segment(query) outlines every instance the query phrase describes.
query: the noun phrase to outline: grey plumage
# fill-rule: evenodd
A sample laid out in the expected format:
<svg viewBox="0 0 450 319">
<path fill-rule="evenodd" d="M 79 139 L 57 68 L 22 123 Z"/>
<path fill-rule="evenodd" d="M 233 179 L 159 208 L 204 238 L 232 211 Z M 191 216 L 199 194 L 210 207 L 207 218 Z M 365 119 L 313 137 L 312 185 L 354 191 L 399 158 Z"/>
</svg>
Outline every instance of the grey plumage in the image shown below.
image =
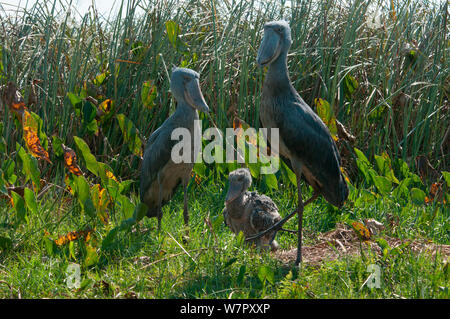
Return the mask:
<svg viewBox="0 0 450 319">
<path fill-rule="evenodd" d="M 268 197 L 257 193 L 247 191 L 251 184 L 252 179 L 249 170 L 242 168 L 234 171 L 229 174 L 229 187 L 226 198 L 225 207 L 223 211 L 224 219 L 227 226 L 231 229 L 233 233 L 238 234 L 241 230 L 246 238 L 259 233 L 269 228 L 281 220 L 276 204 Z M 276 229 L 253 241 L 257 247 L 264 249 L 270 248 L 275 251 L 278 247 L 278 243 L 274 239 L 276 235 Z"/>
<path fill-rule="evenodd" d="M 329 202 L 337 207 L 341 207 L 348 195 L 348 188 L 340 169 L 341 159 L 335 143 L 330 134 L 329 130 L 323 122 L 303 100 L 293 86 L 290 80 L 287 67 L 287 54 L 292 42 L 290 27 L 286 21 L 274 21 L 264 25 L 264 36 L 258 52 L 257 62 L 261 66 L 269 66 L 263 85 L 260 112 L 260 118 L 263 128 L 279 128 L 280 147 L 280 154 L 290 159 L 291 165 L 297 177 L 299 204 L 298 212 L 299 216 L 299 230 L 297 264 L 301 261 L 301 239 L 303 204 L 300 187 L 300 179 L 302 175 L 313 188 L 316 196 L 320 194 Z"/>
<path fill-rule="evenodd" d="M 201 136 L 199 124 L 194 121 L 199 119 L 197 109 L 207 113 L 209 109 L 200 90 L 199 81 L 199 74 L 189 69 L 181 68 L 174 68 L 172 72 L 171 81 L 171 92 L 177 102 L 177 108 L 173 115 L 168 118 L 158 129 L 154 131 L 148 140 L 144 153 L 141 171 L 140 188 L 140 200 L 148 206 L 147 217 L 158 217 L 158 228 L 162 217 L 161 207 L 169 201 L 179 184 L 182 184 L 184 188 L 184 216 L 185 224 L 188 225 L 187 197 L 186 188 L 191 175 L 194 161 L 199 150 L 194 141 L 194 136 Z M 171 159 L 171 154 L 173 146 L 180 142 L 171 138 L 173 130 L 179 128 L 184 128 L 189 131 L 191 138 L 191 162 L 186 162 L 176 163 Z"/>
</svg>

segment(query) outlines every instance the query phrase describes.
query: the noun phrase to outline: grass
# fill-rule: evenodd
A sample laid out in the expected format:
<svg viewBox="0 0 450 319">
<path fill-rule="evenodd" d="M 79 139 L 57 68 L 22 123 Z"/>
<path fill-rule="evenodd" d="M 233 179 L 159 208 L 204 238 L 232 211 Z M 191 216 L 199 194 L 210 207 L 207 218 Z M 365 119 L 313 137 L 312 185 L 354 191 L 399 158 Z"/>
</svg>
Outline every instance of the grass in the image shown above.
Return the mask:
<svg viewBox="0 0 450 319">
<path fill-rule="evenodd" d="M 78 20 L 53 7 L 54 1 L 39 2 L 21 16 L 0 15 L 0 85 L 14 82 L 28 107 L 42 147 L 48 151 L 52 165 L 39 158 L 25 145 L 22 117 L 13 112 L 3 96 L 0 103 L 0 297 L 13 298 L 273 298 L 449 298 L 447 257 L 414 252 L 410 247 L 386 247 L 381 240 L 387 237 L 449 245 L 448 151 L 444 137 L 448 124 L 448 5 L 417 1 L 365 2 L 293 1 L 291 6 L 283 2 L 231 1 L 156 1 L 123 3 L 119 17 L 100 17 L 94 9 Z M 221 216 L 229 171 L 237 164 L 198 165 L 189 187 L 190 239 L 183 242 L 182 193 L 180 189 L 165 209 L 161 232 L 156 231 L 156 220 L 144 218 L 132 226 L 127 222 L 139 208 L 138 191 L 140 154 L 146 139 L 176 108 L 168 90 L 171 65 L 184 66 L 200 71 L 202 89 L 218 128 L 232 127 L 235 116 L 258 129 L 259 98 L 264 72 L 256 68 L 255 58 L 264 22 L 288 17 L 295 39 L 288 58 L 293 84 L 314 110 L 316 97 L 328 101 L 328 111 L 356 137 L 355 142 L 341 137 L 338 143 L 351 182 L 349 199 L 340 211 L 319 199 L 306 208 L 304 218 L 304 243 L 311 247 L 319 235 L 341 225 L 373 217 L 387 226 L 373 244 L 384 247 L 381 256 L 365 249 L 361 256 L 347 256 L 318 264 L 304 263 L 300 269 L 284 264 L 271 253 L 262 253 L 248 247 L 225 227 Z M 253 189 L 273 197 L 283 217 L 296 206 L 296 194 L 290 170 L 285 166 L 274 176 L 254 176 Z M 83 177 L 76 177 L 65 168 L 62 143 L 76 151 Z M 424 154 L 443 176 L 433 180 L 419 172 L 413 159 Z M 75 263 L 81 266 L 81 288 L 67 287 L 68 265 Z M 373 263 L 381 267 L 381 288 L 369 288 L 367 267 Z M 282 232 L 277 236 L 282 249 L 296 247 L 296 237 Z M 381 26 L 369 27 L 366 20 L 375 6 L 380 8 Z M 213 125 L 202 114 L 203 128 Z M 295 217 L 285 227 L 296 229 Z M 442 196 L 433 191 L 432 184 L 440 189 Z M 142 6 L 148 14 L 135 13 Z M 305 197 L 312 191 L 303 187 Z M 68 242 L 58 244 L 62 237 Z"/>
<path fill-rule="evenodd" d="M 45 247 L 44 229 L 53 234 L 63 234 L 72 229 L 82 229 L 86 223 L 77 211 L 56 210 L 49 206 L 50 198 L 42 199 L 39 214 L 31 215 L 25 227 L 17 229 L 15 233 L 25 235 L 22 240 L 15 241 L 15 248 L 2 255 L 0 293 L 2 297 L 43 298 L 104 298 L 136 296 L 140 298 L 253 298 L 396 298 L 448 298 L 448 269 L 442 255 L 415 254 L 407 247 L 397 254 L 393 251 L 381 257 L 366 251 L 365 258 L 350 256 L 316 265 L 305 264 L 299 269 L 292 265 L 285 265 L 268 253 L 260 253 L 243 245 L 222 223 L 214 224 L 221 211 L 223 185 L 210 183 L 207 187 L 200 185 L 190 190 L 190 240 L 184 244 L 181 238 L 184 234 L 181 202 L 183 194 L 179 191 L 174 199 L 164 210 L 162 230 L 158 233 L 156 220 L 145 219 L 133 227 L 132 231 L 120 233 L 111 248 L 99 252 L 99 260 L 96 265 L 85 267 L 82 247 L 85 243 L 83 239 L 74 241 L 74 256 L 70 256 L 70 248 L 66 245 L 60 247 L 50 254 Z M 340 212 L 326 213 L 327 204 L 320 200 L 305 210 L 305 245 L 312 245 L 316 240 L 317 234 L 332 229 L 336 223 L 352 219 L 372 217 L 386 224 L 386 211 L 401 217 L 401 223 L 396 231 L 388 227 L 381 237 L 394 236 L 403 239 L 416 240 L 421 237 L 431 239 L 437 243 L 448 243 L 448 214 L 441 212 L 430 222 L 432 207 L 401 207 L 387 198 L 381 198 L 373 204 L 360 209 L 349 209 L 348 205 Z M 79 263 L 81 267 L 81 289 L 69 289 L 66 284 L 67 268 L 70 263 Z M 382 270 L 381 289 L 371 288 L 363 285 L 369 274 L 366 267 L 370 264 L 379 264 Z M 292 197 L 283 190 L 271 194 L 283 212 L 292 206 Z M 278 239 L 283 249 L 288 249 L 296 244 L 295 235 L 279 234 Z M 52 218 L 62 222 L 46 224 L 40 217 L 47 215 L 50 208 Z M 89 245 L 95 246 L 95 242 L 101 240 L 102 231 L 95 231 Z M 267 266 L 269 274 L 267 280 L 261 280 L 259 274 Z M 204 220 L 209 217 L 214 226 L 210 229 Z M 287 227 L 293 228 L 296 221 L 292 220 Z"/>
</svg>

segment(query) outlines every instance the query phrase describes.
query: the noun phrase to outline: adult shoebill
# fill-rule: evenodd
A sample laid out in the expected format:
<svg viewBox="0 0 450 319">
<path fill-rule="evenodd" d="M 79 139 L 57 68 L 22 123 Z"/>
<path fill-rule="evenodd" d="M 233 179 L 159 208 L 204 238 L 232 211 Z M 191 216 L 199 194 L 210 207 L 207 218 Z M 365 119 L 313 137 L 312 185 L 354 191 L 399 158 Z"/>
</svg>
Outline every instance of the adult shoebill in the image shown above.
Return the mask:
<svg viewBox="0 0 450 319">
<path fill-rule="evenodd" d="M 339 153 L 327 127 L 323 122 L 305 102 L 296 91 L 290 80 L 287 65 L 287 54 L 292 42 L 290 26 L 284 21 L 273 21 L 264 25 L 264 35 L 257 56 L 257 62 L 260 67 L 268 66 L 263 85 L 260 112 L 260 120 L 264 128 L 279 128 L 279 148 L 280 154 L 288 158 L 297 177 L 298 199 L 298 208 L 277 224 L 274 229 L 281 227 L 290 218 L 298 212 L 298 247 L 296 265 L 301 262 L 302 224 L 304 206 L 308 204 L 320 194 L 330 203 L 338 207 L 342 206 L 348 195 L 348 188 L 340 169 L 341 161 Z M 302 174 L 309 185 L 313 186 L 314 192 L 313 197 L 304 203 L 302 199 L 300 182 Z M 271 141 L 269 134 L 268 138 L 272 145 L 275 141 Z"/>
<path fill-rule="evenodd" d="M 240 168 L 229 173 L 229 187 L 225 201 L 225 207 L 223 211 L 224 219 L 227 226 L 237 235 L 241 230 L 246 238 L 259 233 L 269 228 L 281 220 L 276 204 L 267 196 L 258 194 L 257 192 L 251 192 L 247 191 L 251 184 L 252 178 L 248 169 L 244 168 Z M 278 231 L 274 230 L 253 241 L 257 247 L 264 249 L 268 249 L 277 250 L 278 244 L 274 239 Z"/>
<path fill-rule="evenodd" d="M 173 68 L 171 78 L 170 89 L 177 102 L 177 107 L 175 111 L 158 129 L 153 132 L 148 140 L 143 157 L 140 185 L 140 200 L 148 206 L 147 217 L 158 217 L 158 230 L 161 227 L 162 208 L 171 198 L 180 183 L 184 188 L 184 220 L 186 227 L 188 224 L 187 187 L 196 157 L 200 149 L 201 142 L 195 143 L 193 138 L 201 136 L 200 127 L 197 121 L 199 118 L 197 110 L 204 112 L 209 112 L 209 108 L 205 101 L 200 89 L 198 72 L 184 68 Z M 177 163 L 171 157 L 172 149 L 174 145 L 182 142 L 171 138 L 173 130 L 183 128 L 188 130 L 190 134 L 190 145 L 191 157 L 189 161 Z"/>
</svg>

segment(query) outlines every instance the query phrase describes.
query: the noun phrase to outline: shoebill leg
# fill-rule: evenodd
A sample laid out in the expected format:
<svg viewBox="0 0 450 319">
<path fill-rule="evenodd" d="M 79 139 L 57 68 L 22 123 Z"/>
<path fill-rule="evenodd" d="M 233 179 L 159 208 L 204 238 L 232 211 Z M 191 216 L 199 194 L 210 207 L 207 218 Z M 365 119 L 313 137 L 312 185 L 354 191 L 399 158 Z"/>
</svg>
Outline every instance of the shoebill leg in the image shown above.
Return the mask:
<svg viewBox="0 0 450 319">
<path fill-rule="evenodd" d="M 158 223 L 158 231 L 162 230 L 161 229 L 162 211 L 162 188 L 161 177 L 159 173 L 158 172 L 157 179 L 159 188 L 158 201 L 158 209 L 157 213 Z"/>
<path fill-rule="evenodd" d="M 298 233 L 298 231 L 288 230 L 281 227 L 291 218 L 296 214 L 298 214 L 298 208 L 290 213 L 286 217 L 270 227 L 263 231 L 255 235 L 247 237 L 244 241 L 250 241 L 259 238 L 263 236 L 269 232 L 274 230 L 278 231 L 279 230 L 295 233 Z M 314 192 L 311 198 L 304 202 L 303 203 L 303 207 L 307 206 L 310 203 L 318 197 L 320 193 Z"/>
<path fill-rule="evenodd" d="M 183 183 L 184 191 L 184 207 L 183 214 L 185 226 L 188 226 L 189 219 L 188 210 L 188 196 L 187 191 L 188 181 L 186 181 Z M 187 234 L 188 236 L 188 232 L 187 230 Z"/>
<path fill-rule="evenodd" d="M 295 263 L 296 266 L 300 264 L 302 260 L 301 248 L 302 246 L 302 225 L 304 206 L 301 193 L 301 185 L 300 183 L 301 179 L 301 175 L 297 173 L 297 177 L 298 199 L 298 205 L 297 209 L 298 219 L 298 230 L 297 234 L 298 238 L 297 253 L 297 255 Z"/>
</svg>

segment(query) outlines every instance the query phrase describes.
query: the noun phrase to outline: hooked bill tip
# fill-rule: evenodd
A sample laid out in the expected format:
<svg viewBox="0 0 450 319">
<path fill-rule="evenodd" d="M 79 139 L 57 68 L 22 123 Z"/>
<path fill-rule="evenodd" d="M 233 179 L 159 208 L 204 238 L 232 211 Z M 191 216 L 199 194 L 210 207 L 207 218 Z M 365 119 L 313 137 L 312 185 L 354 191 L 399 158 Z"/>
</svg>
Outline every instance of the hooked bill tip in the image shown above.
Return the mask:
<svg viewBox="0 0 450 319">
<path fill-rule="evenodd" d="M 260 61 L 260 59 L 257 59 L 257 64 L 259 68 L 262 68 L 266 66 L 270 60 L 265 61 L 261 62 L 263 61 Z"/>
</svg>

